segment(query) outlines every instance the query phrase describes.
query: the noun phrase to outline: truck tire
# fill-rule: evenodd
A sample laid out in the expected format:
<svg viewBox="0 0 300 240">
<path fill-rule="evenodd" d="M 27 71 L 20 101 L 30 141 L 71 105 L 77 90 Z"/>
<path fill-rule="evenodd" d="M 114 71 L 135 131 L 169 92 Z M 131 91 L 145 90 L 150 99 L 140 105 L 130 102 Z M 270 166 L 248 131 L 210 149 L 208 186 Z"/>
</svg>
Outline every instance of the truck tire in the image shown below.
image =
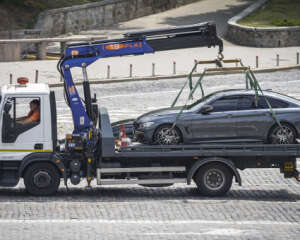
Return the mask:
<svg viewBox="0 0 300 240">
<path fill-rule="evenodd" d="M 55 194 L 59 186 L 60 182 L 60 175 L 56 167 L 54 166 L 50 163 L 33 163 L 27 167 L 24 176 L 23 176 L 26 189 L 30 194 L 40 196 L 46 196 Z"/>
<path fill-rule="evenodd" d="M 233 175 L 230 169 L 223 164 L 221 163 L 210 163 L 201 167 L 196 173 L 193 178 L 201 194 L 212 197 L 221 196 L 225 195 L 229 190 L 231 188 Z"/>
</svg>

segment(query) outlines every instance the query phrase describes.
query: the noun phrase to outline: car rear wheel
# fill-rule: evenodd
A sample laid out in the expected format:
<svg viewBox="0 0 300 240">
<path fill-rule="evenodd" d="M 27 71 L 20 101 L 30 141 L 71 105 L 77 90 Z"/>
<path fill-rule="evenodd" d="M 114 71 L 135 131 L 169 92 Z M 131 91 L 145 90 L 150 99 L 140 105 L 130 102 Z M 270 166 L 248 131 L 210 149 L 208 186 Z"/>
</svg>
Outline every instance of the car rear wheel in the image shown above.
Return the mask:
<svg viewBox="0 0 300 240">
<path fill-rule="evenodd" d="M 291 125 L 285 123 L 281 123 L 281 127 L 277 125 L 273 127 L 272 128 L 270 131 L 268 140 L 270 144 L 292 144 L 296 142 L 296 133 L 294 129 Z"/>
<path fill-rule="evenodd" d="M 233 174 L 232 173 L 227 167 L 220 163 L 210 163 L 201 167 L 196 173 L 193 178 L 201 194 L 208 196 L 214 197 L 215 196 L 222 196 L 228 192 L 231 187 L 232 183 Z"/>
<path fill-rule="evenodd" d="M 161 126 L 155 131 L 153 139 L 154 140 L 154 144 L 165 145 L 176 145 L 182 143 L 182 139 L 180 131 L 175 127 L 173 127 L 170 125 L 165 125 Z"/>
</svg>

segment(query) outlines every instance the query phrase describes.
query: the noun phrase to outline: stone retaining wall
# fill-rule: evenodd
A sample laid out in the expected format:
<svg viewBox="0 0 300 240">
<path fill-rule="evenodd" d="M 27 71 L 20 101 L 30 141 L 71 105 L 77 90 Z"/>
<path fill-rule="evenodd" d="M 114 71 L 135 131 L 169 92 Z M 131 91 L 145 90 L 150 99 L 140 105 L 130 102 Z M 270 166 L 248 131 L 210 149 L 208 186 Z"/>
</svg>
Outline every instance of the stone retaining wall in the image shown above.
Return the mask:
<svg viewBox="0 0 300 240">
<path fill-rule="evenodd" d="M 199 0 L 103 0 L 103 1 L 81 5 L 45 11 L 40 14 L 35 29 L 41 29 L 44 36 L 54 36 L 70 32 L 77 33 L 82 30 L 99 29 L 103 27 L 111 26 L 120 22 L 160 12 L 194 2 Z"/>
<path fill-rule="evenodd" d="M 230 41 L 237 44 L 241 45 L 257 47 L 281 47 L 296 46 L 300 46 L 300 27 L 279 27 L 261 28 L 249 27 L 238 24 L 237 22 L 251 14 L 253 12 L 262 7 L 268 0 L 261 0 L 256 2 L 248 8 L 236 16 L 232 18 L 228 21 L 228 29 L 225 37 Z"/>
</svg>

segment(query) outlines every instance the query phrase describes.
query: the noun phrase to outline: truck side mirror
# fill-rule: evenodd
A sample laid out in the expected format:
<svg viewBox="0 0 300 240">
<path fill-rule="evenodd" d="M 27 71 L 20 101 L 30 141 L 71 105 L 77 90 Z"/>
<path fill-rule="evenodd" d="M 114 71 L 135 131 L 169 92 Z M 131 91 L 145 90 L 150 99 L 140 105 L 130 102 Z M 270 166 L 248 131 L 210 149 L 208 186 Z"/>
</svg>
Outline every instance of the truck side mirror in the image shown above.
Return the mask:
<svg viewBox="0 0 300 240">
<path fill-rule="evenodd" d="M 206 105 L 202 106 L 202 107 L 200 111 L 201 114 L 207 114 L 213 111 L 213 106 L 211 105 Z"/>
<path fill-rule="evenodd" d="M 7 115 L 11 109 L 12 105 L 10 102 L 6 102 L 4 106 L 4 111 Z"/>
</svg>

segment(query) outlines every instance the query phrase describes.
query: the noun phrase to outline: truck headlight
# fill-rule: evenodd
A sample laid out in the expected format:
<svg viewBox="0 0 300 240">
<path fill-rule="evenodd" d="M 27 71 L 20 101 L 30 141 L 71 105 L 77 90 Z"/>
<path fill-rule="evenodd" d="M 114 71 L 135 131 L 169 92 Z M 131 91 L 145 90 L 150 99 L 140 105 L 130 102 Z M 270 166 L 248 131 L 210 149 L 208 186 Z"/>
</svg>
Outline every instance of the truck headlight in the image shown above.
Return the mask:
<svg viewBox="0 0 300 240">
<path fill-rule="evenodd" d="M 144 122 L 146 123 L 141 123 L 140 126 L 142 128 L 148 128 L 154 124 L 154 122 Z"/>
</svg>

